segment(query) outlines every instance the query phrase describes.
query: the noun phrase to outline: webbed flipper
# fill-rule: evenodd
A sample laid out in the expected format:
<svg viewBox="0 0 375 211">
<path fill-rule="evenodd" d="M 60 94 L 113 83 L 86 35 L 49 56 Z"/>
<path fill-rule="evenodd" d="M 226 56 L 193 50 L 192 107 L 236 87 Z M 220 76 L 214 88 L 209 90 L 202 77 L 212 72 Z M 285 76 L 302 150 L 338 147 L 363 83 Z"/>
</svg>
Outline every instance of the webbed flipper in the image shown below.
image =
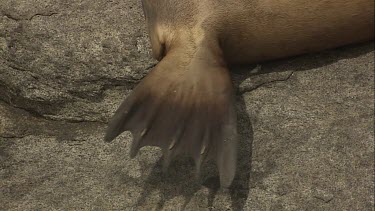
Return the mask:
<svg viewBox="0 0 375 211">
<path fill-rule="evenodd" d="M 223 62 L 218 58 L 214 57 L 206 52 L 198 50 L 195 54 L 173 53 L 168 54 L 140 83 L 124 101 L 114 115 L 109 124 L 104 141 L 111 141 L 121 133 L 127 130 L 131 131 L 134 139 L 130 153 L 133 158 L 140 148 L 148 145 L 161 147 L 164 157 L 164 168 L 167 168 L 171 160 L 178 154 L 185 154 L 194 158 L 199 173 L 203 160 L 210 159 L 215 159 L 219 169 L 221 185 L 223 187 L 229 187 L 235 175 L 237 148 L 236 114 L 234 106 L 234 93 L 228 70 Z"/>
</svg>

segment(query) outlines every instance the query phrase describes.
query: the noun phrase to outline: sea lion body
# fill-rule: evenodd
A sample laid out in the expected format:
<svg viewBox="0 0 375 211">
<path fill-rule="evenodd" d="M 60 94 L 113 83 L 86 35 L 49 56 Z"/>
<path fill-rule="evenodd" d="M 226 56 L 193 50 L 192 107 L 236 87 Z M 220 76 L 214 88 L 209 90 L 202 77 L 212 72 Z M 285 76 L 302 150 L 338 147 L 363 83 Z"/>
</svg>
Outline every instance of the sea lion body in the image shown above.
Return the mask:
<svg viewBox="0 0 375 211">
<path fill-rule="evenodd" d="M 158 146 L 162 149 L 165 169 L 177 154 L 186 154 L 194 158 L 199 173 L 202 162 L 207 159 L 215 159 L 219 170 L 221 187 L 229 187 L 235 175 L 237 155 L 237 132 L 234 93 L 227 65 L 252 63 L 321 50 L 347 44 L 374 39 L 374 0 L 324 0 L 308 1 L 286 0 L 175 0 L 143 0 L 142 4 L 147 22 L 154 57 L 160 61 L 156 66 L 137 86 L 119 107 L 109 124 L 105 138 L 109 142 L 126 130 L 132 131 L 134 139 L 130 153 L 133 158 L 140 148 L 147 145 Z"/>
<path fill-rule="evenodd" d="M 308 1 L 286 0 L 282 1 L 276 0 L 229 0 L 225 1 L 209 0 L 175 1 L 171 0 L 157 1 L 144 0 L 143 4 L 150 32 L 155 58 L 160 59 L 168 51 L 168 47 L 187 40 L 193 40 L 197 43 L 190 42 L 190 45 L 199 44 L 199 40 L 207 39 L 216 41 L 224 53 L 226 62 L 230 64 L 246 64 L 306 53 L 309 53 L 353 43 L 366 41 L 374 39 L 374 0 L 328 0 Z"/>
<path fill-rule="evenodd" d="M 285 1 L 275 0 L 259 0 L 257 6 L 252 7 L 232 17 L 230 21 L 225 23 L 225 32 L 230 32 L 227 36 L 223 36 L 227 41 L 223 43 L 222 47 L 229 63 L 249 63 L 280 58 L 293 55 L 314 52 L 355 42 L 359 42 L 373 39 L 374 35 L 374 1 L 370 0 L 323 0 L 307 1 L 289 0 Z"/>
</svg>

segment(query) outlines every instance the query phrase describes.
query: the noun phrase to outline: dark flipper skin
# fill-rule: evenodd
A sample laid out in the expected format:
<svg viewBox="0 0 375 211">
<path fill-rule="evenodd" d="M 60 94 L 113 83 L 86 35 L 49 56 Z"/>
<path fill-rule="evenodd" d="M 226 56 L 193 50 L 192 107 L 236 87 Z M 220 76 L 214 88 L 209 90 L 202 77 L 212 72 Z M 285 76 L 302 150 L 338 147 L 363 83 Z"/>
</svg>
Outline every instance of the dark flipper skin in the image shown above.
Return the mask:
<svg viewBox="0 0 375 211">
<path fill-rule="evenodd" d="M 212 159 L 216 160 L 220 175 L 220 181 L 223 188 L 229 187 L 235 175 L 237 146 L 236 114 L 234 104 L 234 94 L 228 70 L 220 56 L 209 52 L 209 48 L 199 47 L 190 52 L 178 51 L 170 51 L 140 83 L 118 109 L 110 122 L 105 137 L 105 141 L 111 141 L 124 131 L 130 130 L 134 138 L 130 154 L 134 158 L 140 148 L 148 145 L 161 147 L 164 157 L 164 168 L 167 168 L 171 160 L 178 154 L 185 154 L 195 159 L 198 175 L 200 170 L 202 162 L 207 159 Z"/>
</svg>

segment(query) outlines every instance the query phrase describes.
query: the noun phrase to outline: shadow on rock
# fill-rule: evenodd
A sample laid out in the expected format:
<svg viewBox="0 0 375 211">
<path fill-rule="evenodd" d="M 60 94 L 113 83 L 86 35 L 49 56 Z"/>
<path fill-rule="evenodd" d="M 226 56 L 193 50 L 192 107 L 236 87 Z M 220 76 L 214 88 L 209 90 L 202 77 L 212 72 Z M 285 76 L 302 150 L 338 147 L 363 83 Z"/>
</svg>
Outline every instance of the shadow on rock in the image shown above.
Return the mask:
<svg viewBox="0 0 375 211">
<path fill-rule="evenodd" d="M 251 122 L 250 117 L 246 111 L 246 105 L 244 100 L 242 96 L 238 96 L 237 104 L 238 118 L 239 145 L 238 152 L 238 159 L 236 176 L 231 187 L 230 192 L 232 202 L 232 206 L 233 210 L 242 210 L 245 204 L 249 194 L 252 158 L 253 131 Z"/>
<path fill-rule="evenodd" d="M 317 68 L 331 64 L 343 59 L 348 59 L 355 58 L 362 55 L 366 54 L 374 50 L 374 41 L 358 44 L 354 44 L 325 51 L 316 53 L 295 56 L 276 60 L 262 63 L 262 69 L 258 72 L 251 72 L 250 70 L 256 68 L 256 65 L 239 65 L 231 66 L 231 71 L 237 88 L 239 83 L 252 76 L 276 72 L 290 71 L 292 66 L 293 71 L 303 71 Z"/>
<path fill-rule="evenodd" d="M 211 162 L 203 166 L 202 170 L 201 183 L 195 179 L 195 170 L 193 161 L 185 158 L 179 158 L 174 161 L 170 167 L 167 174 L 163 174 L 161 170 L 162 158 L 153 168 L 150 174 L 143 184 L 142 192 L 137 203 L 137 207 L 148 207 L 147 204 L 152 202 L 154 208 L 155 201 L 148 202 L 149 198 L 153 192 L 158 191 L 159 195 L 157 203 L 157 210 L 162 210 L 166 202 L 176 197 L 184 196 L 184 209 L 200 189 L 204 186 L 209 189 L 208 199 L 208 207 L 213 208 L 216 195 L 218 194 L 220 187 L 218 173 L 215 165 Z M 346 47 L 311 55 L 298 56 L 293 58 L 279 60 L 262 64 L 262 70 L 256 73 L 251 73 L 252 65 L 231 67 L 235 87 L 238 88 L 243 81 L 252 76 L 274 72 L 297 71 L 302 71 L 316 68 L 330 64 L 342 59 L 354 58 L 364 54 L 373 50 L 373 45 L 364 44 Z M 231 187 L 229 192 L 233 210 L 243 210 L 249 195 L 252 156 L 253 130 L 250 117 L 246 110 L 246 104 L 242 95 L 237 92 L 238 131 L 239 137 L 238 162 L 236 176 Z M 254 175 L 259 181 L 267 175 L 260 176 Z"/>
<path fill-rule="evenodd" d="M 199 183 L 194 178 L 194 164 L 192 160 L 184 158 L 179 158 L 172 162 L 167 173 L 162 172 L 162 157 L 153 168 L 150 174 L 144 183 L 142 193 L 137 202 L 137 207 L 148 207 L 147 204 L 150 199 L 149 198 L 150 194 L 157 190 L 160 196 L 157 203 L 157 210 L 161 210 L 164 206 L 165 203 L 169 200 L 179 196 L 184 196 L 185 203 L 184 206 L 190 201 L 196 191 L 199 190 Z M 151 206 L 153 207 L 156 201 L 150 200 Z"/>
<path fill-rule="evenodd" d="M 213 207 L 215 197 L 220 189 L 220 183 L 218 173 L 216 166 L 212 161 L 205 164 L 202 168 L 202 173 L 200 181 L 195 178 L 195 168 L 193 160 L 185 157 L 181 157 L 172 162 L 167 173 L 162 173 L 162 157 L 151 171 L 151 173 L 143 184 L 142 193 L 137 202 L 137 207 L 146 208 L 149 200 L 149 197 L 155 190 L 158 191 L 160 196 L 157 203 L 157 210 L 162 210 L 166 202 L 176 197 L 180 196 L 184 196 L 184 203 L 183 208 L 185 208 L 197 192 L 204 186 L 209 189 L 208 198 L 208 208 Z M 238 160 L 236 176 L 230 189 L 229 193 L 231 197 L 233 210 L 242 210 L 248 197 L 250 180 L 253 132 L 249 117 L 246 111 L 245 103 L 241 95 L 237 99 L 238 123 L 239 143 Z M 150 201 L 154 205 L 156 201 Z"/>
</svg>

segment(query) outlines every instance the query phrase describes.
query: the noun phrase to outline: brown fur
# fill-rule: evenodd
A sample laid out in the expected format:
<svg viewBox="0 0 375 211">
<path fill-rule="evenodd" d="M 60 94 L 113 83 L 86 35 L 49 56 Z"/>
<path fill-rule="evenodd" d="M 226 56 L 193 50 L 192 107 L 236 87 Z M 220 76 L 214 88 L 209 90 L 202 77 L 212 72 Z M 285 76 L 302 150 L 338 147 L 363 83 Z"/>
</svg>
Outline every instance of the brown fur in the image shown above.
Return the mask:
<svg viewBox="0 0 375 211">
<path fill-rule="evenodd" d="M 224 1 L 210 0 L 167 0 L 161 1 L 143 0 L 146 17 L 149 24 L 150 34 L 153 49 L 166 48 L 160 52 L 167 51 L 172 46 L 189 39 L 196 40 L 197 31 L 203 31 L 203 36 L 211 40 L 219 41 L 227 62 L 232 64 L 245 63 L 251 63 L 305 53 L 313 52 L 357 42 L 361 42 L 374 39 L 374 0 L 325 0 L 307 1 L 287 0 L 283 1 L 277 0 L 228 0 Z M 158 54 L 155 58 L 160 60 L 166 52 L 162 55 Z"/>
</svg>

